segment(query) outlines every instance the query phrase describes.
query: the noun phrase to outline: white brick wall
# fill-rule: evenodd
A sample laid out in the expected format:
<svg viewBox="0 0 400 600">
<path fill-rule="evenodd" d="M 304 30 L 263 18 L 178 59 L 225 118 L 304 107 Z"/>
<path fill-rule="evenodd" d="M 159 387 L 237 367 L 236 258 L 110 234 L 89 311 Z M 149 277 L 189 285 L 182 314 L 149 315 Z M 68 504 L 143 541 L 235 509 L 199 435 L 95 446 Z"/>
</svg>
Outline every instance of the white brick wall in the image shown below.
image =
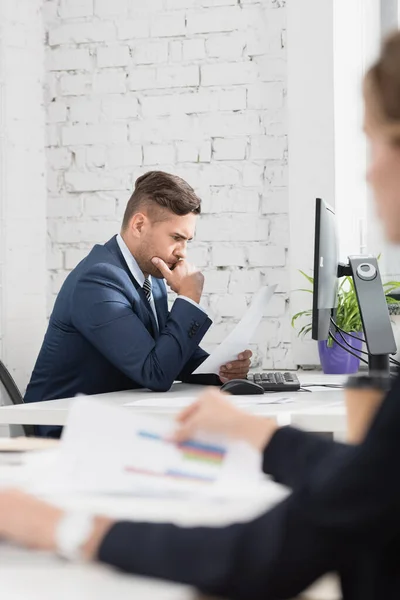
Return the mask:
<svg viewBox="0 0 400 600">
<path fill-rule="evenodd" d="M 287 129 L 285 111 L 286 54 L 285 47 L 285 1 L 270 0 L 172 0 L 47 0 L 45 13 L 47 34 L 46 65 L 47 71 L 46 94 L 48 129 L 48 162 L 49 178 L 48 223 L 50 239 L 49 268 L 52 292 L 49 307 L 67 273 L 82 258 L 94 242 L 103 242 L 116 232 L 136 177 L 149 169 L 160 168 L 177 173 L 188 180 L 203 197 L 203 212 L 190 256 L 207 273 L 203 303 L 216 322 L 204 344 L 209 348 L 220 342 L 243 312 L 261 283 L 278 283 L 278 293 L 269 306 L 257 340 L 253 345 L 257 366 L 291 367 L 289 324 L 286 302 L 288 291 L 286 258 L 288 243 L 287 210 Z"/>
<path fill-rule="evenodd" d="M 41 10 L 41 0 L 1 0 L 0 5 L 0 356 L 14 377 L 20 390 L 24 391 L 43 338 L 46 322 L 46 199 L 44 146 L 45 142 L 45 116 L 43 108 L 42 88 L 44 79 L 44 35 Z M 69 164 L 62 150 L 54 153 L 52 158 L 58 169 L 68 168 Z M 52 106 L 48 118 L 53 122 L 62 121 L 66 116 L 64 109 Z M 68 60 L 79 60 L 71 55 Z"/>
</svg>

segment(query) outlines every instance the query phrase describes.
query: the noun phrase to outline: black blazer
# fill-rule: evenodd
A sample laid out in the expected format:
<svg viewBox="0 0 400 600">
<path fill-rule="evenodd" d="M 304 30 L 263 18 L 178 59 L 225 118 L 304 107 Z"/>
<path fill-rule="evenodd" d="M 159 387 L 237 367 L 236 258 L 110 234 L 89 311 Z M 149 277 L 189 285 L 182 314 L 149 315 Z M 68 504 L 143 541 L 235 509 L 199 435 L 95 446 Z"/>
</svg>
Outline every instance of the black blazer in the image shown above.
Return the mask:
<svg viewBox="0 0 400 600">
<path fill-rule="evenodd" d="M 377 415 L 364 443 L 357 447 L 338 444 L 289 427 L 277 431 L 264 453 L 264 471 L 293 489 L 293 493 L 274 508 L 253 521 L 219 528 L 201 527 L 183 528 L 168 524 L 121 522 L 115 524 L 105 538 L 99 550 L 99 559 L 133 573 L 162 578 L 195 586 L 205 592 L 235 599 L 268 600 L 294 597 L 322 575 L 334 571 L 340 574 L 344 600 L 400 600 L 400 377 L 398 377 Z"/>
</svg>

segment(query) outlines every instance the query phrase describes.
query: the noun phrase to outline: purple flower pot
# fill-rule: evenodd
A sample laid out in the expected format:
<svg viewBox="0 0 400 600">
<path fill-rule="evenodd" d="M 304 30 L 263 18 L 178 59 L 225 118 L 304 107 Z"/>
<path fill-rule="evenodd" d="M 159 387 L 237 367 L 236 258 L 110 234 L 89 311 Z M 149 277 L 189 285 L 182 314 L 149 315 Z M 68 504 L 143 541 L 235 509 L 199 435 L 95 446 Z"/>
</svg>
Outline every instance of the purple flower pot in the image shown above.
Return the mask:
<svg viewBox="0 0 400 600">
<path fill-rule="evenodd" d="M 362 348 L 362 332 L 356 332 L 351 334 L 360 339 L 356 339 L 347 334 L 342 334 L 348 344 L 353 347 L 358 357 L 356 357 L 347 352 L 337 344 L 334 341 L 332 347 L 329 347 L 327 341 L 318 341 L 318 347 L 321 365 L 324 373 L 327 374 L 347 374 L 356 373 L 359 369 L 361 353 L 359 352 Z M 346 346 L 344 341 L 338 333 L 336 333 L 337 340 L 344 346 Z"/>
</svg>

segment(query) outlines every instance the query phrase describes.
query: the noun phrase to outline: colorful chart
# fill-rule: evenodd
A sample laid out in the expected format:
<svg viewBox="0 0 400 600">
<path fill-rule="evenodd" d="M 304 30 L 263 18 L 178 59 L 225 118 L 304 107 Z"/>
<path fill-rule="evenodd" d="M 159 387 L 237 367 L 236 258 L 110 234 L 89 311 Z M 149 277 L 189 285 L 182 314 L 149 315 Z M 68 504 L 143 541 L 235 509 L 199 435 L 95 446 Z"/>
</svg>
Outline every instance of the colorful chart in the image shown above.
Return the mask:
<svg viewBox="0 0 400 600">
<path fill-rule="evenodd" d="M 192 440 L 191 440 L 174 445 L 181 451 L 183 460 L 207 462 L 206 463 L 217 465 L 221 465 L 226 453 L 226 448 Z M 161 436 L 144 430 L 139 430 L 138 436 L 160 442 L 164 443 L 174 443 Z"/>
<path fill-rule="evenodd" d="M 126 472 L 154 477 L 162 478 L 166 478 L 176 480 L 187 480 L 200 483 L 211 483 L 216 479 L 213 477 L 208 477 L 184 471 L 174 470 L 171 469 L 164 472 L 158 472 L 145 469 L 141 469 L 131 466 L 125 468 Z"/>
<path fill-rule="evenodd" d="M 226 448 L 212 444 L 191 440 L 179 443 L 174 443 L 163 435 L 143 429 L 140 429 L 136 435 L 144 441 L 155 442 L 162 452 L 162 446 L 174 449 L 177 454 L 171 460 L 170 464 L 165 466 L 159 472 L 157 469 L 147 468 L 144 465 L 126 466 L 126 472 L 133 473 L 155 477 L 165 477 L 180 480 L 184 479 L 204 483 L 215 481 L 226 454 Z"/>
</svg>

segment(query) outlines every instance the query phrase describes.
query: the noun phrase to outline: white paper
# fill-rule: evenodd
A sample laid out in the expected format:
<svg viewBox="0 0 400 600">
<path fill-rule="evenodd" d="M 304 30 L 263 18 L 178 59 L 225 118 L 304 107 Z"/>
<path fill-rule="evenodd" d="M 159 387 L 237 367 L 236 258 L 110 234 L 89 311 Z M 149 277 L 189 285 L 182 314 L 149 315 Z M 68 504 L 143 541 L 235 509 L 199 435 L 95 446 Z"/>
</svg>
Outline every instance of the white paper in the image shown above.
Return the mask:
<svg viewBox="0 0 400 600">
<path fill-rule="evenodd" d="M 193 403 L 197 399 L 192 396 L 187 396 L 172 397 L 167 394 L 163 394 L 160 396 L 148 398 L 135 400 L 127 402 L 123 406 L 127 407 L 156 408 L 161 408 L 182 409 L 188 406 Z"/>
<path fill-rule="evenodd" d="M 15 438 L 0 438 L 0 452 L 21 452 L 46 450 L 47 449 L 58 445 L 59 441 L 57 440 L 41 438 L 29 437 L 17 437 Z"/>
<path fill-rule="evenodd" d="M 131 401 L 124 404 L 125 407 L 138 407 L 150 409 L 183 409 L 197 401 L 193 396 L 181 397 L 168 397 L 166 394 L 161 397 L 154 397 L 147 399 L 143 399 Z M 229 400 L 237 407 L 242 407 L 251 406 L 259 404 L 281 404 L 293 402 L 292 398 L 280 396 L 275 393 L 266 393 L 263 395 L 239 396 L 230 396 Z"/>
<path fill-rule="evenodd" d="M 123 408 L 85 398 L 73 404 L 61 441 L 56 462 L 44 482 L 39 482 L 38 491 L 45 493 L 75 492 L 96 493 L 126 493 L 140 495 L 197 494 L 215 492 L 228 495 L 230 490 L 243 485 L 258 485 L 261 480 L 261 455 L 244 442 L 228 442 L 213 436 L 200 436 L 180 446 L 168 441 L 175 428 L 174 419 L 136 415 Z"/>
<path fill-rule="evenodd" d="M 262 318 L 265 308 L 271 299 L 275 291 L 277 286 L 264 286 L 256 293 L 249 308 L 241 320 L 225 339 L 196 370 L 192 374 L 219 374 L 220 367 L 233 360 L 237 360 L 239 354 L 247 349 L 257 330 Z"/>
</svg>

